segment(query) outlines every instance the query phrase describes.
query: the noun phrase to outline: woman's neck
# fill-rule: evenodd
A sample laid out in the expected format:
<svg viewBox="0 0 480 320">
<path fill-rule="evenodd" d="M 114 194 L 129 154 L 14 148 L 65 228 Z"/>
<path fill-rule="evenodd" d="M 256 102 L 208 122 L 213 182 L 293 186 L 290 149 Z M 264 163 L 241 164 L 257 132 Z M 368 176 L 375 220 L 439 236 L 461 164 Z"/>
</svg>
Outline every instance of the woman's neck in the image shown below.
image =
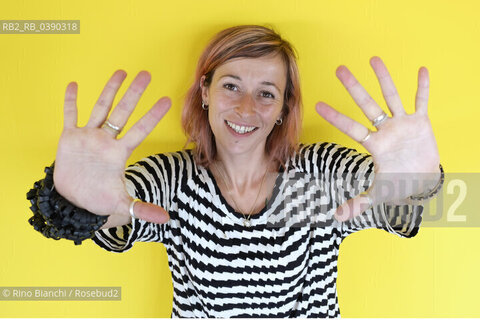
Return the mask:
<svg viewBox="0 0 480 320">
<path fill-rule="evenodd" d="M 232 207 L 239 212 L 243 213 L 244 217 L 259 213 L 265 206 L 268 199 L 272 195 L 277 175 L 276 169 L 265 152 L 265 145 L 256 147 L 255 152 L 247 152 L 244 154 L 223 152 L 217 148 L 217 159 L 212 166 L 212 170 L 221 193 Z"/>
<path fill-rule="evenodd" d="M 262 152 L 239 154 L 232 155 L 227 153 L 217 152 L 217 159 L 215 163 L 217 170 L 221 170 L 220 175 L 224 174 L 224 180 L 231 192 L 244 193 L 246 189 L 257 186 L 271 169 L 271 164 L 266 154 Z"/>
</svg>

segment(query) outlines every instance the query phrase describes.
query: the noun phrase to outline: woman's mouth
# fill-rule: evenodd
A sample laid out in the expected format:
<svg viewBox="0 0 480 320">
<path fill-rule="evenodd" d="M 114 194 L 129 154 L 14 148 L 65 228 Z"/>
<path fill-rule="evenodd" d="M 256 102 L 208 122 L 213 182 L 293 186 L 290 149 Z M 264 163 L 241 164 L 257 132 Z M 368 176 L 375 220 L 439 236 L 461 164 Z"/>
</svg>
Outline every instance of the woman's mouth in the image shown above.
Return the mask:
<svg viewBox="0 0 480 320">
<path fill-rule="evenodd" d="M 225 120 L 226 125 L 234 132 L 237 134 L 241 135 L 245 135 L 251 133 L 257 129 L 259 127 L 251 126 L 238 125 L 234 123 L 227 120 Z"/>
</svg>

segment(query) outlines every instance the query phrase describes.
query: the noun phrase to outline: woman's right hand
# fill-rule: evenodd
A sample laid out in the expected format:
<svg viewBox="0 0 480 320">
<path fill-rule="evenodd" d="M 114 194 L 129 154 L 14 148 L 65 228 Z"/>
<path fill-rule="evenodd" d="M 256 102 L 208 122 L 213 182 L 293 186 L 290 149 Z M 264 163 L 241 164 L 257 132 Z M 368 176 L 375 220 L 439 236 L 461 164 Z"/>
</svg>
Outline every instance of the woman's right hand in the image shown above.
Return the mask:
<svg viewBox="0 0 480 320">
<path fill-rule="evenodd" d="M 127 161 L 133 151 L 149 134 L 170 108 L 171 102 L 168 97 L 164 97 L 157 101 L 154 106 L 119 139 L 117 139 L 118 132 L 107 126 L 103 126 L 111 109 L 115 95 L 126 77 L 126 73 L 122 70 L 117 70 L 106 85 L 94 107 L 88 122 L 84 127 L 77 127 L 77 83 L 71 82 L 67 87 L 65 96 L 64 113 L 64 127 L 60 138 L 55 162 L 54 175 L 54 184 L 58 193 L 75 205 L 98 215 L 109 215 L 108 225 L 112 221 L 123 221 L 127 223 L 130 219 L 129 207 L 133 199 L 128 193 L 126 187 L 125 169 Z M 125 94 L 107 119 L 112 125 L 123 128 L 134 109 L 142 94 L 150 81 L 150 74 L 143 70 L 135 78 Z M 153 204 L 142 202 L 137 202 L 134 207 L 136 217 L 153 223 L 164 223 L 168 221 L 169 217 L 168 213 L 162 208 Z"/>
</svg>

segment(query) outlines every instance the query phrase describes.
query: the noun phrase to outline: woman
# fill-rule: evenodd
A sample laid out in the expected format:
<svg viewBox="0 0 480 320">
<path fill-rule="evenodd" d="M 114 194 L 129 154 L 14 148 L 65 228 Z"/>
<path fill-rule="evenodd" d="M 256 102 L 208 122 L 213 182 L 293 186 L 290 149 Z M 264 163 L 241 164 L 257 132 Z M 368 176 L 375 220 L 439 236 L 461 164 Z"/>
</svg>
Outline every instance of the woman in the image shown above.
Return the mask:
<svg viewBox="0 0 480 320">
<path fill-rule="evenodd" d="M 388 72 L 379 58 L 372 58 L 371 62 L 393 117 L 387 117 L 345 67 L 337 69 L 337 76 L 378 131 L 373 132 L 321 102 L 316 105 L 317 112 L 340 130 L 365 146 L 372 156 L 331 143 L 298 145 L 301 117 L 301 100 L 299 78 L 294 51 L 291 45 L 270 29 L 259 26 L 240 26 L 223 30 L 214 37 L 200 58 L 194 83 L 188 92 L 182 117 L 182 124 L 195 149 L 150 156 L 125 169 L 125 164 L 131 153 L 153 129 L 170 107 L 170 99 L 163 98 L 121 138 L 117 139 L 150 79 L 148 72 L 140 72 L 107 120 L 114 97 L 126 75 L 123 71 L 116 71 L 103 91 L 85 127 L 77 127 L 76 84 L 71 82 L 66 89 L 64 126 L 57 153 L 54 175 L 55 189 L 73 204 L 98 215 L 108 215 L 108 220 L 92 239 L 108 251 L 119 252 L 129 250 L 135 241 L 162 242 L 166 246 L 174 287 L 173 317 L 339 317 L 335 283 L 338 252 L 341 241 L 354 231 L 374 227 L 405 237 L 412 237 L 417 233 L 421 220 L 422 206 L 412 204 L 413 199 L 429 199 L 441 186 L 438 151 L 427 114 L 428 74 L 425 68 L 420 69 L 415 114 L 406 115 Z"/>
</svg>

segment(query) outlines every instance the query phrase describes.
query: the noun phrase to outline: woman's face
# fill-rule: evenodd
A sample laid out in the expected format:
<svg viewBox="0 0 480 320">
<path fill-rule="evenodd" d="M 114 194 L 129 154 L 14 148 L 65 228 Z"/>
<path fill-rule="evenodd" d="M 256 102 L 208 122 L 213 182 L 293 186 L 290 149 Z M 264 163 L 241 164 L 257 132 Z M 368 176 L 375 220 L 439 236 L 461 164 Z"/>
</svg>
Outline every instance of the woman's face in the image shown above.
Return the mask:
<svg viewBox="0 0 480 320">
<path fill-rule="evenodd" d="M 216 144 L 218 152 L 226 152 L 233 155 L 254 152 L 263 152 L 267 137 L 272 130 L 277 120 L 282 117 L 281 113 L 284 100 L 284 93 L 286 85 L 286 67 L 281 57 L 277 55 L 257 58 L 238 58 L 230 60 L 218 67 L 215 71 L 210 85 L 206 88 L 203 83 L 205 76 L 201 80 L 203 103 L 208 104 L 209 122 L 216 139 Z"/>
</svg>

